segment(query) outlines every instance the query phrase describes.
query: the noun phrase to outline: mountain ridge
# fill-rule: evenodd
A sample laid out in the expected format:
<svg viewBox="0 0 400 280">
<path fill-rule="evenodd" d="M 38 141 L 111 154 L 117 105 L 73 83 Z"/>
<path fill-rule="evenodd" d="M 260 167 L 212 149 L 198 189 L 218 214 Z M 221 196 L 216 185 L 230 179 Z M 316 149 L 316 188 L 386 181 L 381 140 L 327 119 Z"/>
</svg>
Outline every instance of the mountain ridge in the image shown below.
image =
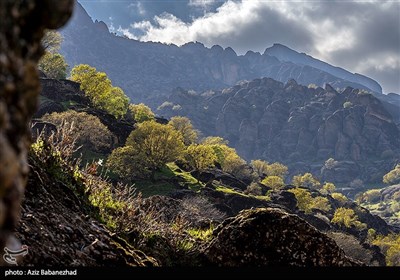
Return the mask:
<svg viewBox="0 0 400 280">
<path fill-rule="evenodd" d="M 129 97 L 138 102 L 144 102 L 153 107 L 177 86 L 198 91 L 202 91 L 210 89 L 223 89 L 244 80 L 252 80 L 256 78 L 268 77 L 284 82 L 294 78 L 298 83 L 306 85 L 311 84 L 322 86 L 326 83 L 330 83 L 334 88 L 343 88 L 350 86 L 380 93 L 380 86 L 376 83 L 371 89 L 364 85 L 342 79 L 322 70 L 306 64 L 298 64 L 288 61 L 281 61 L 276 57 L 268 54 L 268 49 L 262 54 L 249 51 L 244 55 L 238 55 L 231 47 L 223 48 L 217 45 L 209 48 L 198 42 L 190 42 L 179 47 L 172 44 L 168 45 L 151 42 L 142 42 L 117 36 L 109 32 L 104 23 L 92 20 L 82 6 L 77 3 L 73 17 L 69 24 L 60 31 L 65 38 L 61 50 L 71 67 L 77 64 L 89 64 L 107 73 L 114 82 L 123 89 Z M 351 74 L 354 80 L 360 81 L 355 76 Z"/>
</svg>

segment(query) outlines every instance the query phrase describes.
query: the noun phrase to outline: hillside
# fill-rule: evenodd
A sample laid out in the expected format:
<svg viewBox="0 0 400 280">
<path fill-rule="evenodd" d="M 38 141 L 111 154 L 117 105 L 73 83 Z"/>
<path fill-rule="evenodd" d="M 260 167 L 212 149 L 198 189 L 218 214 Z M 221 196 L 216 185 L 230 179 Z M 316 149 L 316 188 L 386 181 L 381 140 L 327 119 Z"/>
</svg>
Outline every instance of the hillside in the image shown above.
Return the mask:
<svg viewBox="0 0 400 280">
<path fill-rule="evenodd" d="M 217 135 L 227 139 L 240 155 L 249 160 L 259 158 L 272 162 L 277 161 L 287 164 L 294 174 L 310 171 L 322 180 L 349 185 L 354 179 L 360 179 L 367 183 L 380 183 L 384 174 L 393 168 L 400 153 L 400 130 L 395 120 L 380 100 L 370 94 L 349 87 L 339 92 L 329 85 L 324 88 L 302 86 L 291 80 L 285 84 L 269 78 L 264 78 L 242 83 L 220 91 L 195 92 L 177 88 L 158 108 L 157 113 L 167 118 L 177 115 L 187 116 L 193 121 L 194 125 L 206 135 Z M 331 157 L 336 161 L 335 166 L 327 167 L 323 163 Z"/>
<path fill-rule="evenodd" d="M 265 77 L 269 77 L 285 83 L 291 79 L 295 79 L 298 83 L 306 85 L 311 84 L 322 86 L 326 83 L 330 83 L 334 88 L 344 88 L 349 86 L 375 92 L 379 95 L 382 91 L 380 85 L 371 79 L 358 74 L 354 74 L 318 61 L 304 54 L 300 54 L 279 44 L 267 49 L 263 54 L 251 52 L 238 56 L 232 48 L 224 49 L 218 45 L 208 48 L 199 42 L 186 44 L 181 47 L 150 42 L 146 43 L 116 36 L 110 33 L 106 25 L 102 22 L 93 22 L 81 5 L 77 3 L 73 17 L 66 27 L 61 32 L 65 39 L 61 49 L 62 53 L 71 67 L 77 64 L 88 64 L 106 72 L 117 85 L 123 88 L 127 95 L 138 102 L 144 102 L 153 107 L 176 87 L 180 87 L 200 91 L 211 89 L 220 89 L 234 85 L 239 81 Z"/>
<path fill-rule="evenodd" d="M 103 266 L 241 266 L 250 264 L 260 266 L 324 266 L 385 265 L 385 259 L 379 248 L 370 243 L 370 231 L 384 235 L 398 232 L 398 228 L 389 225 L 352 201 L 337 194 L 323 194 L 320 190 L 302 189 L 290 185 L 277 189 L 258 183 L 260 193 L 251 191 L 247 179 L 241 179 L 216 167 L 199 172 L 193 172 L 175 163 L 169 163 L 158 171 L 152 181 L 135 180 L 137 189 L 143 192 L 143 197 L 131 194 L 126 188 L 119 197 L 121 186 L 101 178 L 103 172 L 98 164 L 78 168 L 70 154 L 63 154 L 68 148 L 60 149 L 61 154 L 50 151 L 63 147 L 61 142 L 50 141 L 50 146 L 34 145 L 29 158 L 31 173 L 24 202 L 22 206 L 22 219 L 17 231 L 17 237 L 32 248 L 42 247 L 23 261 L 36 265 L 45 262 L 50 265 Z M 127 127 L 128 120 L 118 120 L 91 106 L 75 82 L 42 78 L 41 104 L 36 118 L 53 110 L 62 111 L 72 109 L 88 112 L 99 117 L 102 122 L 110 128 Z M 353 210 L 359 223 L 347 225 L 332 222 L 337 211 L 342 208 Z M 304 207 L 299 191 L 309 193 L 309 205 L 316 204 L 309 209 Z M 124 139 L 125 130 L 114 129 L 113 133 L 118 138 Z M 43 128 L 43 123 L 37 120 L 35 128 Z M 62 241 L 63 246 L 55 248 L 54 243 Z M 119 211 L 118 203 L 122 203 Z"/>
</svg>

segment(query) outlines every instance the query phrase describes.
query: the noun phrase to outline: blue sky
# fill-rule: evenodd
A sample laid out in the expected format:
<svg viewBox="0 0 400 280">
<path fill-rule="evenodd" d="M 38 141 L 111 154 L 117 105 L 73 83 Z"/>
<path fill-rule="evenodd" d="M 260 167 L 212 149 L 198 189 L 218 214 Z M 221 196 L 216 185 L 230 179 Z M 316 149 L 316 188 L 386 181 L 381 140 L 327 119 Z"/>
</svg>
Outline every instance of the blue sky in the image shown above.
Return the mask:
<svg viewBox="0 0 400 280">
<path fill-rule="evenodd" d="M 284 44 L 300 52 L 304 52 L 334 65 L 342 67 L 352 72 L 360 73 L 374 78 L 383 86 L 384 92 L 400 92 L 400 1 L 361 1 L 293 0 L 289 1 L 281 0 L 141 0 L 78 0 L 93 19 L 102 20 L 108 25 L 110 30 L 136 40 L 169 43 L 180 45 L 192 41 L 199 41 L 208 46 L 218 44 L 224 47 L 232 47 L 237 53 L 242 54 L 249 50 L 262 52 L 274 43 Z"/>
</svg>

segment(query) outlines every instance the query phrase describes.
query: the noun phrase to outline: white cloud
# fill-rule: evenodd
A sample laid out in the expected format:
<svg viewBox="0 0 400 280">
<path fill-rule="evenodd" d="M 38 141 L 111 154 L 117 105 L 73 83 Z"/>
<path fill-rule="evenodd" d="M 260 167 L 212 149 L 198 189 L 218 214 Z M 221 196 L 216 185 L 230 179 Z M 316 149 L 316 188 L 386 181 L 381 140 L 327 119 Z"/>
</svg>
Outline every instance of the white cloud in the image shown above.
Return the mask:
<svg viewBox="0 0 400 280">
<path fill-rule="evenodd" d="M 186 22 L 169 13 L 165 13 L 155 16 L 152 21 L 143 21 L 134 23 L 130 26 L 135 32 L 120 28 L 122 33 L 129 38 L 136 38 L 142 41 L 153 41 L 180 45 L 193 41 L 199 41 L 208 46 L 218 44 L 224 47 L 232 47 L 239 53 L 244 53 L 248 50 L 264 52 L 265 48 L 275 43 L 281 43 L 299 51 L 304 52 L 333 64 L 346 68 L 351 71 L 379 76 L 378 72 L 384 68 L 386 72 L 388 67 L 400 76 L 400 70 L 398 54 L 400 50 L 400 3 L 392 1 L 303 1 L 235 1 L 229 0 L 222 5 L 214 12 L 207 12 L 202 16 Z M 189 5 L 196 6 L 205 6 L 215 1 L 192 0 Z M 387 83 L 387 91 L 393 91 L 399 84 L 399 78 Z M 132 34 L 143 34 L 137 37 Z"/>
<path fill-rule="evenodd" d="M 136 39 L 138 39 L 134 34 L 130 32 L 128 28 L 122 28 L 120 25 L 119 28 L 118 27 L 117 32 L 121 33 L 121 34 L 130 39 L 138 40 Z"/>
</svg>

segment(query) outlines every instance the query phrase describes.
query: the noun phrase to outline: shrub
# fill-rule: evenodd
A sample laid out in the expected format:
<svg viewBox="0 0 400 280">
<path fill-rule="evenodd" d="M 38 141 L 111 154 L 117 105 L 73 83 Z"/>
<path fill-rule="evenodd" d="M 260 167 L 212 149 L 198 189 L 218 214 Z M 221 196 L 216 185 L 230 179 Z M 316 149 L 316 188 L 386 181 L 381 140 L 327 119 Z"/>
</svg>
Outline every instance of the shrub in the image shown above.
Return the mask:
<svg viewBox="0 0 400 280">
<path fill-rule="evenodd" d="M 335 160 L 332 158 L 328 158 L 330 159 L 326 160 L 324 165 L 326 169 L 332 169 L 336 167 L 338 163 L 339 162 Z"/>
<path fill-rule="evenodd" d="M 314 198 L 313 198 L 308 190 L 300 188 L 295 188 L 288 191 L 291 192 L 295 195 L 297 202 L 297 206 L 300 210 L 305 212 L 307 214 L 311 214 L 313 209 L 318 209 L 324 211 L 328 211 L 332 208 L 331 207 L 327 198 L 322 197 L 318 196 Z"/>
<path fill-rule="evenodd" d="M 100 120 L 95 116 L 88 114 L 84 112 L 78 112 L 71 110 L 60 113 L 45 114 L 41 119 L 47 121 L 56 125 L 59 130 L 64 124 L 68 124 L 71 129 L 71 133 L 73 133 L 76 139 L 77 145 L 82 145 L 85 150 L 91 150 L 99 152 L 110 149 L 113 139 L 113 135 L 106 126 L 102 124 Z"/>
<path fill-rule="evenodd" d="M 348 201 L 348 198 L 344 195 L 341 193 L 336 193 L 338 192 L 334 193 L 331 194 L 332 198 L 335 198 L 333 199 L 340 201 L 338 202 L 344 203 Z"/>
<path fill-rule="evenodd" d="M 278 176 L 269 176 L 264 179 L 263 179 L 261 183 L 267 186 L 272 188 L 273 189 L 277 190 L 283 187 L 284 187 L 285 184 L 282 178 Z"/>
<path fill-rule="evenodd" d="M 337 209 L 336 210 L 332 219 L 331 222 L 335 224 L 342 225 L 348 228 L 355 227 L 359 229 L 363 229 L 366 228 L 366 224 L 360 222 L 357 215 L 356 214 L 353 209 L 345 208 L 341 207 Z"/>
<path fill-rule="evenodd" d="M 185 156 L 188 162 L 189 166 L 195 170 L 200 171 L 210 167 L 213 167 L 217 158 L 213 149 L 210 145 L 196 144 L 191 144 L 186 150 L 186 154 Z"/>
<path fill-rule="evenodd" d="M 305 187 L 311 189 L 316 189 L 320 187 L 320 183 L 317 179 L 313 177 L 311 173 L 306 173 L 302 175 L 297 175 L 293 177 L 292 182 L 293 185 L 297 187 L 301 187 L 299 186 Z"/>
<path fill-rule="evenodd" d="M 196 143 L 198 138 L 198 134 L 197 130 L 195 130 L 191 122 L 187 117 L 175 116 L 170 119 L 169 124 L 171 126 L 182 135 L 184 143 L 184 144 L 188 146 L 188 145 Z"/>
<path fill-rule="evenodd" d="M 146 121 L 154 120 L 155 119 L 155 115 L 149 107 L 142 103 L 138 104 L 129 104 L 129 110 L 131 113 L 134 120 L 139 123 Z"/>
<path fill-rule="evenodd" d="M 400 164 L 397 164 L 394 169 L 389 172 L 383 176 L 383 182 L 386 184 L 395 184 L 400 182 Z"/>
<path fill-rule="evenodd" d="M 344 109 L 347 109 L 353 106 L 353 104 L 349 101 L 348 101 L 344 103 L 343 106 Z"/>
</svg>

